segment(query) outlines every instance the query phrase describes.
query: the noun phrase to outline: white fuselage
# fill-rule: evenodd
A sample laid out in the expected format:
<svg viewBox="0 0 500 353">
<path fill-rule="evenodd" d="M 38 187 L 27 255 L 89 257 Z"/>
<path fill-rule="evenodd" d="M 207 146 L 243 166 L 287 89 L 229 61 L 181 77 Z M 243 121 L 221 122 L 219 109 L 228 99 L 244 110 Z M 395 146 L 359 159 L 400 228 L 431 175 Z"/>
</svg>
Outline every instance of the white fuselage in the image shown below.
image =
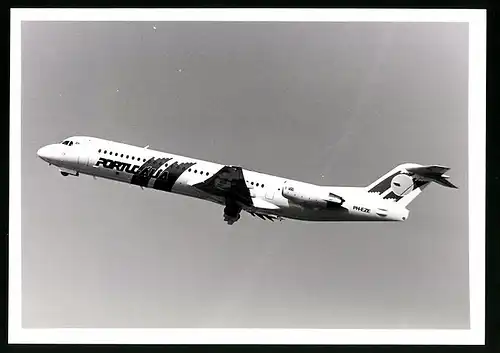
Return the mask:
<svg viewBox="0 0 500 353">
<path fill-rule="evenodd" d="M 83 174 L 165 191 L 210 201 L 225 205 L 225 198 L 202 190 L 192 185 L 199 185 L 218 173 L 225 165 L 111 141 L 92 137 L 78 136 L 66 139 L 67 144 L 59 143 L 42 147 L 37 154 L 47 162 L 60 168 L 63 175 L 74 175 Z M 368 193 L 363 187 L 340 187 L 320 186 L 248 170 L 242 169 L 244 180 L 253 201 L 253 205 L 242 205 L 243 210 L 254 213 L 308 221 L 402 221 L 408 217 L 408 210 L 388 200 L 384 200 L 378 195 Z M 136 183 L 138 172 L 144 164 L 152 160 L 158 161 L 151 168 L 151 173 L 145 184 Z M 162 184 L 159 178 L 168 178 L 162 174 L 166 169 L 170 173 L 169 180 Z"/>
</svg>

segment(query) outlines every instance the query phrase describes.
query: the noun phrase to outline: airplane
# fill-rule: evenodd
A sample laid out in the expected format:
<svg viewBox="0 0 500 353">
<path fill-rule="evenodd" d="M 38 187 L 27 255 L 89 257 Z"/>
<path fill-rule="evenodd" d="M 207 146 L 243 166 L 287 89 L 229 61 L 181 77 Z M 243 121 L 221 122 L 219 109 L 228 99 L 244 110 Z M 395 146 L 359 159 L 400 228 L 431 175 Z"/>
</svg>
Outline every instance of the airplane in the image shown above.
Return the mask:
<svg viewBox="0 0 500 353">
<path fill-rule="evenodd" d="M 244 169 L 237 165 L 226 165 L 153 150 L 148 146 L 140 147 L 89 136 L 74 136 L 57 143 L 41 147 L 37 152 L 38 157 L 49 164 L 57 167 L 63 176 L 78 176 L 82 174 L 130 184 L 143 188 L 149 188 L 192 197 L 216 203 L 224 206 L 223 219 L 230 226 L 240 219 L 241 212 L 245 211 L 255 217 L 271 221 L 287 219 L 306 221 L 340 222 L 345 221 L 357 222 L 361 221 L 382 222 L 407 220 L 409 215 L 408 205 L 432 182 L 451 188 L 456 188 L 444 173 L 451 168 L 437 165 L 422 165 L 414 163 L 400 164 L 367 186 L 322 186 Z"/>
</svg>

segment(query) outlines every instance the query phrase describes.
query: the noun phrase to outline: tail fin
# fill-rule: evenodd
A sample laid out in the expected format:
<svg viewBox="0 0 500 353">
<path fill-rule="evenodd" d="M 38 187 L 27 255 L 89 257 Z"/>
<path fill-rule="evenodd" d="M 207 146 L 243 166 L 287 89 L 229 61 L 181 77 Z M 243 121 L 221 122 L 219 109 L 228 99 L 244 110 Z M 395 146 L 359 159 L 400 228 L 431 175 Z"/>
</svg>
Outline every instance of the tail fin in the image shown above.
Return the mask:
<svg viewBox="0 0 500 353">
<path fill-rule="evenodd" d="M 365 188 L 369 193 L 375 193 L 380 195 L 383 199 L 392 200 L 403 206 L 407 206 L 412 201 L 432 182 L 434 182 L 447 187 L 458 188 L 450 182 L 447 175 L 443 174 L 451 168 L 436 165 L 424 166 L 417 164 L 407 163 L 398 166 L 384 175 L 373 183 Z"/>
</svg>

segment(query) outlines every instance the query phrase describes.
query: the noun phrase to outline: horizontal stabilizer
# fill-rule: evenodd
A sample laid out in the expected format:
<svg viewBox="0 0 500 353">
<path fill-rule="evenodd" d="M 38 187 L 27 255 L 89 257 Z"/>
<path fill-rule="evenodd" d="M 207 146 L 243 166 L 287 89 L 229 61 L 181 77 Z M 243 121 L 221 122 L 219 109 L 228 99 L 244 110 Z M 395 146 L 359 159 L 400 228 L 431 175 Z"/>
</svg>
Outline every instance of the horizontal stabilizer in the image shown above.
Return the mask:
<svg viewBox="0 0 500 353">
<path fill-rule="evenodd" d="M 449 167 L 434 165 L 429 165 L 431 166 L 426 166 L 410 167 L 406 168 L 408 172 L 412 172 L 419 175 L 432 174 L 434 174 L 441 175 L 451 169 Z"/>
<path fill-rule="evenodd" d="M 435 182 L 443 186 L 458 189 L 458 187 L 453 184 L 448 180 L 449 176 L 443 174 L 451 168 L 442 166 L 432 165 L 428 166 L 412 167 L 406 168 L 407 171 L 416 175 L 422 180 Z"/>
<path fill-rule="evenodd" d="M 453 184 L 448 180 L 443 177 L 440 178 L 435 180 L 433 180 L 437 183 L 443 186 L 457 189 L 459 188 L 457 186 Z"/>
</svg>

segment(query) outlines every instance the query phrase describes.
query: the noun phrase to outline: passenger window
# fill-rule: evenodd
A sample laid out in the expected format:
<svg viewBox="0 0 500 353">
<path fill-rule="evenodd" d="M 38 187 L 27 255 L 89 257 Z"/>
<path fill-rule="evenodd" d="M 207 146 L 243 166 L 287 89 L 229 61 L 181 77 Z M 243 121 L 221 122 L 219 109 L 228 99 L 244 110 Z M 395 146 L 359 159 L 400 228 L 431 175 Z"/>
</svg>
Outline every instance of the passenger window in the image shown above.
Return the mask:
<svg viewBox="0 0 500 353">
<path fill-rule="evenodd" d="M 259 183 L 256 183 L 257 188 L 259 185 Z"/>
<path fill-rule="evenodd" d="M 136 157 L 132 156 L 132 160 L 135 160 L 135 158 Z"/>
<path fill-rule="evenodd" d="M 121 158 L 123 158 L 123 156 L 125 155 L 121 154 Z"/>
<path fill-rule="evenodd" d="M 104 150 L 104 154 L 107 154 L 107 152 L 108 151 Z"/>
<path fill-rule="evenodd" d="M 264 186 L 264 184 L 261 184 L 262 189 Z"/>
<path fill-rule="evenodd" d="M 115 156 L 118 156 L 118 153 L 115 153 Z"/>
<path fill-rule="evenodd" d="M 126 155 L 127 160 L 129 157 L 129 155 Z"/>
<path fill-rule="evenodd" d="M 98 153 L 101 153 L 101 149 L 100 150 L 99 148 Z"/>
<path fill-rule="evenodd" d="M 209 174 L 209 172 L 206 172 L 207 177 Z"/>
</svg>

